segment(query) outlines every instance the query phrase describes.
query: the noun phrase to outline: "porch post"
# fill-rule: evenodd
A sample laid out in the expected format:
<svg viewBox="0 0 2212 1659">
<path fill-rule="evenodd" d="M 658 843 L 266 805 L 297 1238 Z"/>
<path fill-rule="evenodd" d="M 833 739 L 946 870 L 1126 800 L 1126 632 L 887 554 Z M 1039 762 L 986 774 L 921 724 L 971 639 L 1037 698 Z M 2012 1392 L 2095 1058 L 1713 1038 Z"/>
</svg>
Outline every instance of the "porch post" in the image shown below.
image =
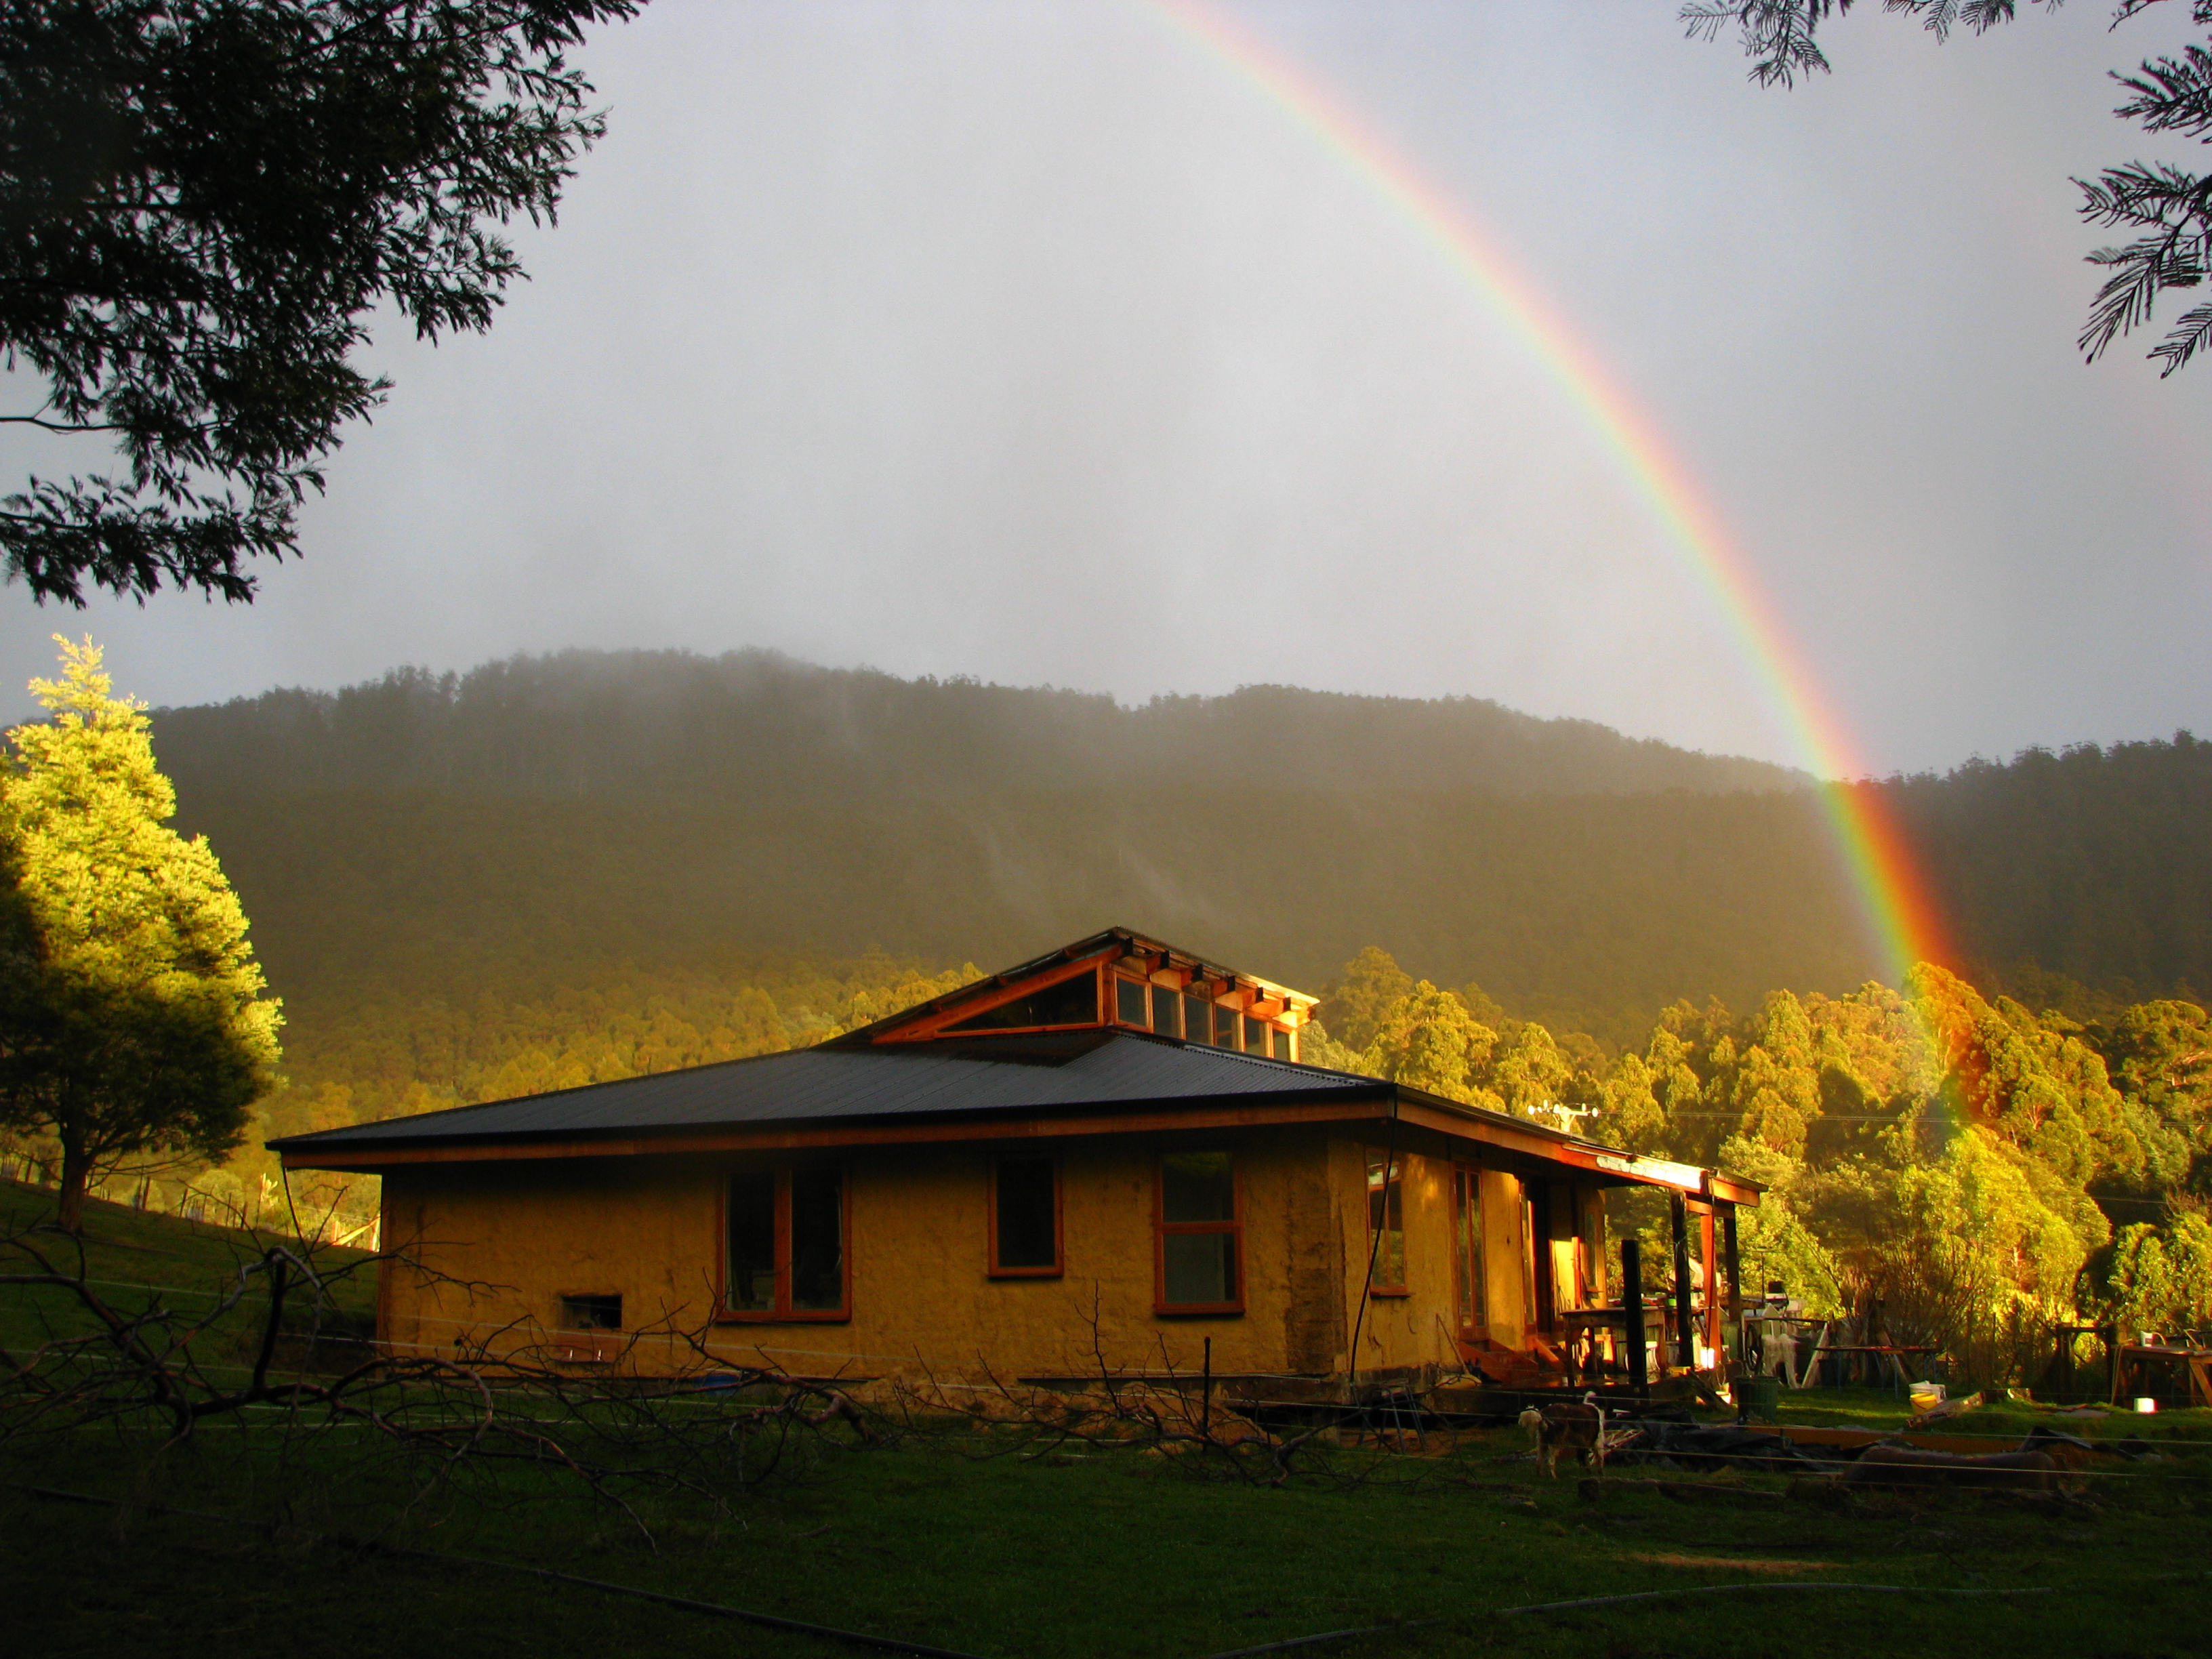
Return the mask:
<svg viewBox="0 0 2212 1659">
<path fill-rule="evenodd" d="M 1680 1189 L 1669 1189 L 1669 1200 L 1674 1285 L 1676 1357 L 1677 1368 L 1686 1371 L 1694 1369 L 1695 1330 L 1692 1306 L 1692 1301 L 1686 1201 Z"/>
<path fill-rule="evenodd" d="M 1709 1202 L 1699 1219 L 1699 1237 L 1705 1295 L 1705 1346 L 1714 1351 L 1717 1361 L 1722 1346 L 1721 1333 L 1723 1306 L 1719 1281 L 1714 1211 Z"/>
<path fill-rule="evenodd" d="M 1626 1327 L 1629 1383 L 1640 1399 L 1649 1387 L 1640 1243 L 1633 1235 L 1621 1240 L 1622 1300 Z"/>
<path fill-rule="evenodd" d="M 1741 1291 L 1740 1260 L 1738 1237 L 1738 1206 L 1731 1201 L 1722 1206 L 1723 1255 L 1727 1285 L 1726 1314 L 1729 1336 L 1735 1346 L 1734 1358 L 1740 1365 L 1747 1361 L 1743 1328 L 1743 1302 Z"/>
</svg>

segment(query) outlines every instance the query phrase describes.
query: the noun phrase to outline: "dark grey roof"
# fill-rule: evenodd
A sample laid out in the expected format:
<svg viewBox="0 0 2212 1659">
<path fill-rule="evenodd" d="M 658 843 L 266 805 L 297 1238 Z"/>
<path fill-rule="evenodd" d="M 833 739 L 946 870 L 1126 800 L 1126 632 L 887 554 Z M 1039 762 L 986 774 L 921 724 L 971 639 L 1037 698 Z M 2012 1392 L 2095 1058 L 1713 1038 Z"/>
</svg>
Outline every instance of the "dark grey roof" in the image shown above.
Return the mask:
<svg viewBox="0 0 2212 1659">
<path fill-rule="evenodd" d="M 1388 1097 L 1396 1085 L 1374 1079 L 1131 1031 L 1092 1030 L 1036 1037 L 1014 1036 L 860 1048 L 830 1045 L 286 1138 L 268 1144 L 287 1152 L 546 1137 L 630 1136 L 728 1126 L 927 1115 L 1066 1111 L 1257 1097 L 1293 1099 Z"/>
</svg>

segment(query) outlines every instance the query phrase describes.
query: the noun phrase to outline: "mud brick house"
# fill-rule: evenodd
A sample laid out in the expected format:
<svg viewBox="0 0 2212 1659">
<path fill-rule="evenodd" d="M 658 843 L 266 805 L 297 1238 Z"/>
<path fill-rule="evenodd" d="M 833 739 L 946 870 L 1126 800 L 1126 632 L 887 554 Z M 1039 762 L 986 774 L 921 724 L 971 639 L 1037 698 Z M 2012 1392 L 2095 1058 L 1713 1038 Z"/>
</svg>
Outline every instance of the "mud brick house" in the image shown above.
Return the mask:
<svg viewBox="0 0 2212 1659">
<path fill-rule="evenodd" d="M 1626 1154 L 1540 1123 L 1299 1061 L 1313 998 L 1116 927 L 812 1048 L 272 1141 L 288 1168 L 373 1172 L 382 1177 L 384 1246 L 379 1337 L 398 1348 L 439 1349 L 467 1334 L 560 1343 L 562 1352 L 650 1371 L 700 1368 L 693 1333 L 725 1364 L 771 1364 L 805 1376 L 978 1372 L 1046 1380 L 1196 1364 L 1208 1337 L 1214 1374 L 1327 1384 L 1463 1369 L 1542 1375 L 1619 1289 L 1606 1283 L 1606 1194 L 1638 1183 L 1667 1189 L 1717 1285 L 1713 1218 L 1757 1192 L 1715 1172 Z M 1717 1346 L 1718 1304 L 1700 1316 Z"/>
</svg>

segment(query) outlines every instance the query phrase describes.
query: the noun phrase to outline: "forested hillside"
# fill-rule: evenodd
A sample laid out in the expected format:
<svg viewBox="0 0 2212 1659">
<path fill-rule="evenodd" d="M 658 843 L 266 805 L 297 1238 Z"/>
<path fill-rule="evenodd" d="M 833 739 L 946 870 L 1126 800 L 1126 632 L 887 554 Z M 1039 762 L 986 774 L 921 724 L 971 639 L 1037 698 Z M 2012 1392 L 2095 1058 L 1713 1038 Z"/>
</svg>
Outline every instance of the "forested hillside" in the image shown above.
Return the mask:
<svg viewBox="0 0 2212 1659">
<path fill-rule="evenodd" d="M 1840 994 L 1879 970 L 1816 801 L 1798 775 L 1457 699 L 1428 702 L 1261 688 L 1122 708 L 1103 696 L 818 669 L 769 654 L 577 653 L 494 664 L 459 679 L 406 672 L 335 694 L 291 691 L 156 715 L 157 752 L 179 786 L 185 824 L 210 833 L 245 899 L 273 980 L 293 1005 L 295 1052 L 326 1012 L 394 1000 L 523 997 L 675 975 L 720 981 L 770 962 L 850 960 L 874 949 L 921 964 L 1008 962 L 1113 921 L 1136 926 L 1291 982 L 1319 985 L 1357 950 L 1378 939 L 1438 983 L 1480 982 L 1515 1012 L 1624 1044 L 1678 997 L 1750 1004 L 1778 985 Z M 2182 737 L 1881 784 L 1924 847 L 1969 968 L 1983 979 L 2080 1000 L 2051 975 L 2133 997 L 2212 982 L 2212 748 Z"/>
<path fill-rule="evenodd" d="M 2030 964 L 2125 1002 L 2141 995 L 2212 991 L 2212 744 L 2179 732 L 2172 740 L 2025 752 L 2006 765 L 1975 760 L 1944 775 L 1893 780 L 1883 786 L 1952 914 L 1963 957 L 1984 971 L 2027 990 L 2038 983 Z"/>
<path fill-rule="evenodd" d="M 1759 762 L 1690 752 L 1581 720 L 1539 719 L 1469 697 L 1422 702 L 1258 685 L 1222 697 L 1167 696 L 1127 709 L 1103 695 L 821 668 L 762 651 L 708 658 L 676 652 L 574 652 L 489 664 L 462 678 L 405 671 L 333 694 L 283 690 L 218 706 L 159 712 L 163 761 L 185 790 L 204 783 L 263 793 L 312 787 L 413 789 L 635 802 L 781 795 L 816 799 L 1185 785 L 1508 793 L 1759 790 L 1803 784 L 1803 775 Z"/>
<path fill-rule="evenodd" d="M 293 1004 L 295 1053 L 323 1012 L 397 998 L 522 996 L 674 974 L 720 978 L 769 958 L 852 959 L 873 948 L 930 964 L 1007 962 L 1117 921 L 1294 982 L 1317 983 L 1377 937 L 1434 975 L 1483 981 L 1560 1023 L 1632 1034 L 1648 1012 L 1680 994 L 1754 996 L 1773 982 L 1855 985 L 1872 964 L 1802 779 L 1779 769 L 1633 741 L 1583 722 L 1537 720 L 1470 700 L 1428 703 L 1263 689 L 1123 708 L 1102 697 L 820 670 L 752 653 L 724 659 L 579 653 L 493 665 L 456 682 L 405 673 L 333 696 L 287 691 L 223 707 L 160 712 L 156 741 L 191 828 L 209 832 L 243 895 L 273 981 Z"/>
</svg>

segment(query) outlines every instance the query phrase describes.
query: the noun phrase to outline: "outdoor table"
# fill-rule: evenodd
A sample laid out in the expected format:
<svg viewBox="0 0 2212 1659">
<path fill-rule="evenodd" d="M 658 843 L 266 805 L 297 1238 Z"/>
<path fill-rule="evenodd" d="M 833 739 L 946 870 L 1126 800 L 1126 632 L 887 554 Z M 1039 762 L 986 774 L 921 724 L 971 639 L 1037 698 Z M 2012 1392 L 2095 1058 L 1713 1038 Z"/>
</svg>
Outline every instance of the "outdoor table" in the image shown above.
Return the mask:
<svg viewBox="0 0 2212 1659">
<path fill-rule="evenodd" d="M 2156 1344 L 2120 1345 L 2114 1372 L 2112 1402 L 2115 1406 L 2130 1395 L 2130 1380 L 2138 1387 L 2147 1387 L 2147 1370 L 2153 1361 L 2178 1361 L 2181 1365 L 2185 1380 L 2186 1404 L 2212 1406 L 2212 1348 L 2172 1346 Z"/>
</svg>

